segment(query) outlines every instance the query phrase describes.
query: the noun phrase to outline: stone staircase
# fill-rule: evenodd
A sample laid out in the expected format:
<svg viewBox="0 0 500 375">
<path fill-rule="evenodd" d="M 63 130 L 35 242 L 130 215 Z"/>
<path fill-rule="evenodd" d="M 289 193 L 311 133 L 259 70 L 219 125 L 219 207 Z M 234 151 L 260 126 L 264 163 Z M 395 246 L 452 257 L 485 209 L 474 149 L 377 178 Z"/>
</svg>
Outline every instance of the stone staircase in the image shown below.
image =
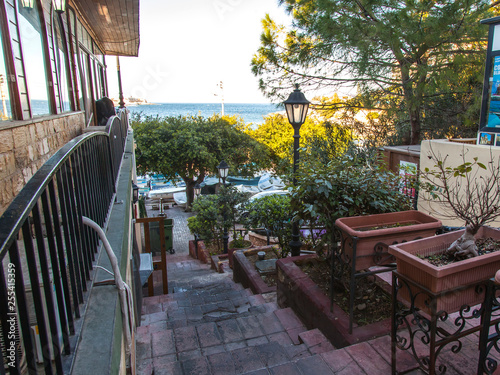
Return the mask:
<svg viewBox="0 0 500 375">
<path fill-rule="evenodd" d="M 144 298 L 142 319 L 136 335 L 137 373 L 143 375 L 176 374 L 248 374 L 257 375 L 272 374 L 301 375 L 356 374 L 390 374 L 390 337 L 388 336 L 336 350 L 318 329 L 308 330 L 290 308 L 279 308 L 273 294 L 253 295 L 251 291 L 233 282 L 231 273 L 217 274 L 207 266 L 186 256 L 179 256 L 169 259 L 169 275 L 171 294 Z M 410 374 L 421 374 L 415 370 Z"/>
</svg>

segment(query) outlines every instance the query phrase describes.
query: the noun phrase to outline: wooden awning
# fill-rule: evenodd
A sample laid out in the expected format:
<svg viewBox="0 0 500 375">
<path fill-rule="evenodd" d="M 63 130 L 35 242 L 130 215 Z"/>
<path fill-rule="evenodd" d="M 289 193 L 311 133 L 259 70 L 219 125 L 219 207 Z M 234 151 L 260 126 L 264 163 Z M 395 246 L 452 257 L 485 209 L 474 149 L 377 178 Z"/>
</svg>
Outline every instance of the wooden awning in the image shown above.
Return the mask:
<svg viewBox="0 0 500 375">
<path fill-rule="evenodd" d="M 139 34 L 139 0 L 74 0 L 69 2 L 76 10 L 80 18 L 86 25 L 100 47 L 106 55 L 130 56 L 138 56 L 138 52 L 140 39 Z"/>
</svg>

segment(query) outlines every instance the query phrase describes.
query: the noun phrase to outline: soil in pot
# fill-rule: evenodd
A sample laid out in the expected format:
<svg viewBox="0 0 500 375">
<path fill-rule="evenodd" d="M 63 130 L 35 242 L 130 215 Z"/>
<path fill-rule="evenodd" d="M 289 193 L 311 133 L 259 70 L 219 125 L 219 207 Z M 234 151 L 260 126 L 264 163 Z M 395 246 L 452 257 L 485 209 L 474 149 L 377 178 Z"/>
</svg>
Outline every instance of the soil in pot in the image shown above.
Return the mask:
<svg viewBox="0 0 500 375">
<path fill-rule="evenodd" d="M 377 285 L 372 277 L 365 277 L 357 281 L 354 305 L 354 322 L 359 326 L 367 325 L 387 319 L 391 317 L 392 300 L 390 295 Z M 297 266 L 306 274 L 310 277 L 313 282 L 321 289 L 328 298 L 330 298 L 331 268 L 329 261 L 323 260 L 317 260 L 310 262 L 296 262 Z M 341 284 L 334 286 L 335 302 L 347 315 L 349 311 L 349 290 Z M 343 277 L 344 280 L 349 280 L 349 275 L 347 272 Z"/>
<path fill-rule="evenodd" d="M 480 238 L 476 239 L 476 243 L 478 250 L 479 256 L 495 252 L 500 251 L 500 241 L 490 237 L 488 238 Z M 456 259 L 453 255 L 444 253 L 437 253 L 421 258 L 438 267 L 442 266 L 453 263 L 464 259 Z"/>
<path fill-rule="evenodd" d="M 411 221 L 409 222 L 395 223 L 391 224 L 375 226 L 364 227 L 360 228 L 356 228 L 356 230 L 361 231 L 367 231 L 383 229 L 402 227 L 419 224 L 415 221 Z"/>
<path fill-rule="evenodd" d="M 271 274 L 262 274 L 261 276 L 262 280 L 266 283 L 266 285 L 271 287 L 277 285 L 277 276 L 276 272 Z M 255 269 L 255 263 L 260 260 L 259 259 L 257 253 L 253 254 L 245 255 L 247 259 Z M 273 251 L 267 251 L 266 254 L 265 259 L 278 259 L 278 255 Z"/>
<path fill-rule="evenodd" d="M 249 248 L 252 246 L 252 242 L 248 240 L 241 239 L 237 239 L 230 242 L 229 242 L 228 246 L 229 248 L 240 249 L 244 249 Z"/>
</svg>

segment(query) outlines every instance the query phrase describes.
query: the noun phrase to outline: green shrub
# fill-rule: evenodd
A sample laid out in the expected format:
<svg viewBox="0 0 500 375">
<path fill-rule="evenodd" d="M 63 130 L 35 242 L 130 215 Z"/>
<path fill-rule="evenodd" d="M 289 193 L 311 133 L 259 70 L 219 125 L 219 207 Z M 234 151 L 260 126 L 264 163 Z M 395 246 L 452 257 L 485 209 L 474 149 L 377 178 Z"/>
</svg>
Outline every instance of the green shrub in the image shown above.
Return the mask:
<svg viewBox="0 0 500 375">
<path fill-rule="evenodd" d="M 286 257 L 290 250 L 289 243 L 291 239 L 292 228 L 291 221 L 292 216 L 291 199 L 289 195 L 269 195 L 255 200 L 246 206 L 248 213 L 245 219 L 245 226 L 249 229 L 262 227 L 271 231 L 273 236 L 277 237 L 281 250 L 281 257 Z"/>
<path fill-rule="evenodd" d="M 195 200 L 192 207 L 192 211 L 196 213 L 196 215 L 188 218 L 188 227 L 191 232 L 206 241 L 211 241 L 220 251 L 223 246 L 223 238 L 224 228 L 233 232 L 233 238 L 238 239 L 238 234 L 236 230 L 236 223 L 240 221 L 241 210 L 238 208 L 243 206 L 247 200 L 247 195 L 238 191 L 232 186 L 221 186 L 217 195 L 204 195 Z"/>
<path fill-rule="evenodd" d="M 300 166 L 298 177 L 298 184 L 293 193 L 292 198 L 295 203 L 296 211 L 302 222 L 313 223 L 318 227 L 326 227 L 327 234 L 322 240 L 329 241 L 336 241 L 334 225 L 336 219 L 342 217 L 393 212 L 411 209 L 411 198 L 402 193 L 401 184 L 401 177 L 381 167 L 376 159 L 358 151 L 344 154 L 325 164 L 309 159 Z"/>
</svg>

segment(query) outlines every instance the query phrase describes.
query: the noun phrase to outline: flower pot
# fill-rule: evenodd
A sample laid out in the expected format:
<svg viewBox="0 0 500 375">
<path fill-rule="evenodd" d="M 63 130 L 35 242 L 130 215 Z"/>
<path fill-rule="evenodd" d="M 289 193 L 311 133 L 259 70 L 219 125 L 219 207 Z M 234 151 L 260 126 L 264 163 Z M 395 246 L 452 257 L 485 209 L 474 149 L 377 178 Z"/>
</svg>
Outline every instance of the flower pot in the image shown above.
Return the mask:
<svg viewBox="0 0 500 375">
<path fill-rule="evenodd" d="M 419 257 L 442 253 L 457 239 L 463 234 L 464 230 L 458 231 L 432 237 L 390 246 L 389 252 L 396 257 L 398 273 L 418 285 L 409 284 L 409 288 L 401 288 L 398 294 L 404 301 L 410 302 L 410 291 L 415 298 L 414 305 L 427 313 L 431 312 L 428 302 L 429 295 L 425 293 L 425 289 L 433 293 L 440 294 L 436 298 L 435 312 L 444 311 L 450 313 L 458 311 L 463 305 L 472 306 L 482 302 L 484 298 L 484 290 L 476 289 L 476 285 L 493 277 L 500 268 L 500 251 L 490 253 L 438 267 Z M 500 239 L 500 230 L 488 227 L 481 227 L 475 237 Z"/>
<path fill-rule="evenodd" d="M 398 212 L 370 215 L 340 218 L 336 220 L 336 225 L 342 233 L 342 248 L 343 254 L 351 263 L 355 253 L 356 271 L 362 270 L 377 265 L 382 265 L 393 263 L 395 259 L 387 252 L 390 245 L 422 238 L 434 236 L 436 232 L 441 226 L 441 221 L 419 211 L 412 210 Z"/>
</svg>

